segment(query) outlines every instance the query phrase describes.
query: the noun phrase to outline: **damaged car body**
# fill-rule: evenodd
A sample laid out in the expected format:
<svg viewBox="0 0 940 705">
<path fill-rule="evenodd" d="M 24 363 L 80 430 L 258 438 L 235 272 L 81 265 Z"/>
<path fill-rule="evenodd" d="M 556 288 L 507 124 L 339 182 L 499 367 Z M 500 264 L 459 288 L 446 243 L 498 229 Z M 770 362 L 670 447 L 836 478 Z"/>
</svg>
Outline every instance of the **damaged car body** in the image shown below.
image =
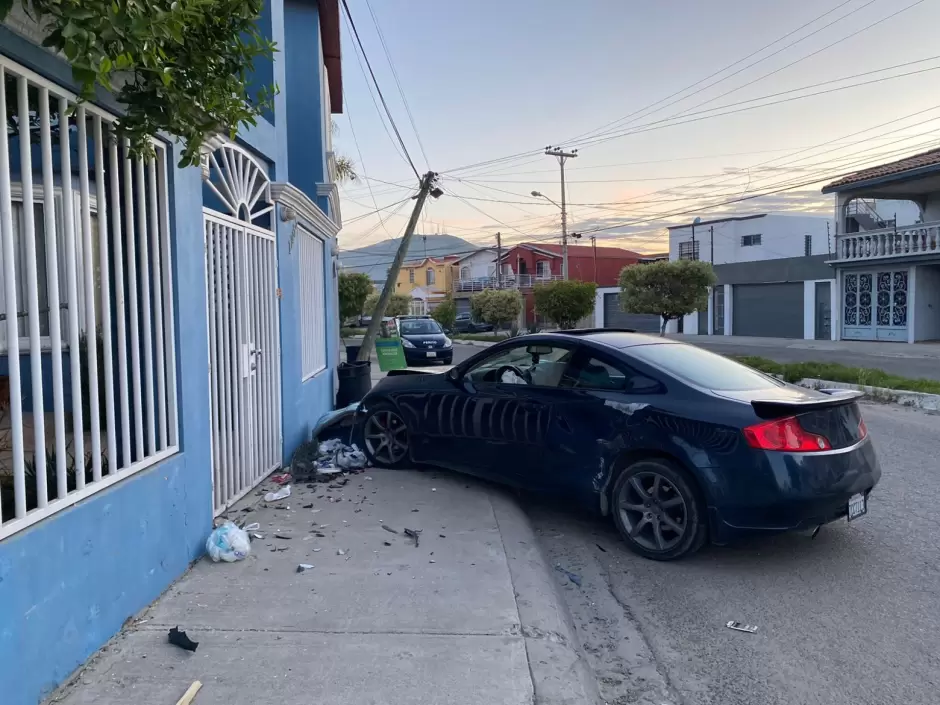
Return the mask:
<svg viewBox="0 0 940 705">
<path fill-rule="evenodd" d="M 859 410 L 857 393 L 834 390 L 827 392 L 796 388 L 731 360 L 684 343 L 624 331 L 588 330 L 525 336 L 504 341 L 447 370 L 387 377 L 364 400 L 359 415 L 359 430 L 368 459 L 378 466 L 432 465 L 517 487 L 562 496 L 612 517 L 629 548 L 649 558 L 667 560 L 691 554 L 708 540 L 722 544 L 743 533 L 811 529 L 840 518 L 853 520 L 867 512 L 868 495 L 880 479 L 880 467 Z"/>
</svg>

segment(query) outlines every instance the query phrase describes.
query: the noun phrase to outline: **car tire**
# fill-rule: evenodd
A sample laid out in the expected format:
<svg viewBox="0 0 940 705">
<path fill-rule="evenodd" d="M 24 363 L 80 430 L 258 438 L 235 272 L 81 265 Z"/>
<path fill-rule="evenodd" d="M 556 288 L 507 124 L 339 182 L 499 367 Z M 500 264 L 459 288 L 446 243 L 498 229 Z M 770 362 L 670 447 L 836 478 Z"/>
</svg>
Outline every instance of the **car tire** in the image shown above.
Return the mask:
<svg viewBox="0 0 940 705">
<path fill-rule="evenodd" d="M 410 433 L 398 409 L 392 403 L 380 402 L 369 407 L 361 423 L 360 432 L 364 452 L 370 464 L 376 467 L 398 469 L 411 465 Z"/>
<path fill-rule="evenodd" d="M 688 473 L 669 460 L 657 458 L 636 461 L 622 470 L 614 484 L 611 495 L 611 512 L 616 526 L 628 548 L 639 555 L 652 560 L 669 561 L 687 557 L 698 551 L 707 540 L 706 508 L 700 493 Z"/>
</svg>

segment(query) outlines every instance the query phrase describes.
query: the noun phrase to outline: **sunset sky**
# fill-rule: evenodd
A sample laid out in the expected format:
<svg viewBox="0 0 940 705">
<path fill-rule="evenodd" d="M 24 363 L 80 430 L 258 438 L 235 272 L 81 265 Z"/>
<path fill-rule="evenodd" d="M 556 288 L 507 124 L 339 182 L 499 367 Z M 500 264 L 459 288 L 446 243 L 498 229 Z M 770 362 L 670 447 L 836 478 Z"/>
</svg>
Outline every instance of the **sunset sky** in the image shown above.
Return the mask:
<svg viewBox="0 0 940 705">
<path fill-rule="evenodd" d="M 554 0 L 479 0 L 471 2 L 349 0 L 350 8 L 378 82 L 417 170 L 441 172 L 445 196 L 427 206 L 418 233 L 446 232 L 480 244 L 491 244 L 498 230 L 506 242 L 555 238 L 560 232 L 559 208 L 530 194 L 534 189 L 560 201 L 558 161 L 541 153 L 548 144 L 579 149 L 579 157 L 568 163 L 569 231 L 593 231 L 602 240 L 647 252 L 662 249 L 665 226 L 730 212 L 801 211 L 830 215 L 832 198 L 819 195 L 820 185 L 845 172 L 940 145 L 940 51 L 932 47 L 940 12 L 938 0 L 796 0 L 787 4 L 738 0 L 589 0 L 576 4 Z M 336 120 L 335 150 L 356 162 L 360 180 L 342 187 L 344 227 L 340 247 L 349 250 L 402 234 L 418 181 L 380 115 L 347 23 L 343 35 L 345 110 Z M 372 16 L 373 10 L 413 119 L 413 126 Z M 735 203 L 729 201 L 816 180 L 802 188 Z"/>
</svg>

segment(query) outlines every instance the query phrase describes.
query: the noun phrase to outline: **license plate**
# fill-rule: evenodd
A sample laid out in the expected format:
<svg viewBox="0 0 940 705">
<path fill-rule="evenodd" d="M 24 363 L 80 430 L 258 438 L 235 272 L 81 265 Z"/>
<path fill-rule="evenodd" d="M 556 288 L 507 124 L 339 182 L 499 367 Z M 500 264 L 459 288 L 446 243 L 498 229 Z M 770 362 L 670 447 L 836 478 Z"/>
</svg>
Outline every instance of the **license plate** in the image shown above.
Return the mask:
<svg viewBox="0 0 940 705">
<path fill-rule="evenodd" d="M 863 494 L 856 494 L 849 499 L 848 506 L 848 514 L 847 512 L 848 521 L 852 521 L 866 514 L 867 514 L 867 497 Z"/>
<path fill-rule="evenodd" d="M 430 351 L 426 353 L 426 356 L 429 358 L 435 358 L 437 357 L 437 353 L 432 351 Z"/>
</svg>

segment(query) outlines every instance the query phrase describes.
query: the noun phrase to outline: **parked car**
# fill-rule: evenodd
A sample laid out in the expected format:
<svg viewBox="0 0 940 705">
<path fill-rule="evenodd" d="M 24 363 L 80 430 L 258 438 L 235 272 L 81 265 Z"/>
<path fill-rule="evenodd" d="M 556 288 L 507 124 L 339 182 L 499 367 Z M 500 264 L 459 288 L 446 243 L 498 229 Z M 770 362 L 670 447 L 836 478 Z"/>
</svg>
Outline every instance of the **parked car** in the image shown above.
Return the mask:
<svg viewBox="0 0 940 705">
<path fill-rule="evenodd" d="M 459 313 L 456 317 L 454 329 L 458 333 L 470 334 L 479 333 L 492 332 L 495 328 L 490 324 L 473 321 L 471 313 Z"/>
<path fill-rule="evenodd" d="M 625 331 L 587 330 L 523 336 L 495 345 L 439 375 L 394 373 L 376 385 L 365 399 L 358 417 L 365 451 L 373 464 L 392 468 L 420 464 L 436 466 L 527 489 L 555 493 L 611 517 L 628 547 L 646 558 L 668 560 L 690 555 L 708 540 L 722 545 L 742 534 L 815 528 L 836 520 L 855 520 L 868 512 L 868 496 L 881 478 L 880 466 L 857 403 L 859 393 L 841 390 L 817 391 L 792 386 L 729 359 L 688 344 Z"/>
<path fill-rule="evenodd" d="M 453 344 L 451 340 L 444 332 L 439 323 L 429 316 L 404 316 L 396 318 L 397 328 L 401 339 L 406 361 L 409 366 L 424 364 L 431 362 L 442 362 L 446 365 L 450 365 L 453 360 Z"/>
</svg>

